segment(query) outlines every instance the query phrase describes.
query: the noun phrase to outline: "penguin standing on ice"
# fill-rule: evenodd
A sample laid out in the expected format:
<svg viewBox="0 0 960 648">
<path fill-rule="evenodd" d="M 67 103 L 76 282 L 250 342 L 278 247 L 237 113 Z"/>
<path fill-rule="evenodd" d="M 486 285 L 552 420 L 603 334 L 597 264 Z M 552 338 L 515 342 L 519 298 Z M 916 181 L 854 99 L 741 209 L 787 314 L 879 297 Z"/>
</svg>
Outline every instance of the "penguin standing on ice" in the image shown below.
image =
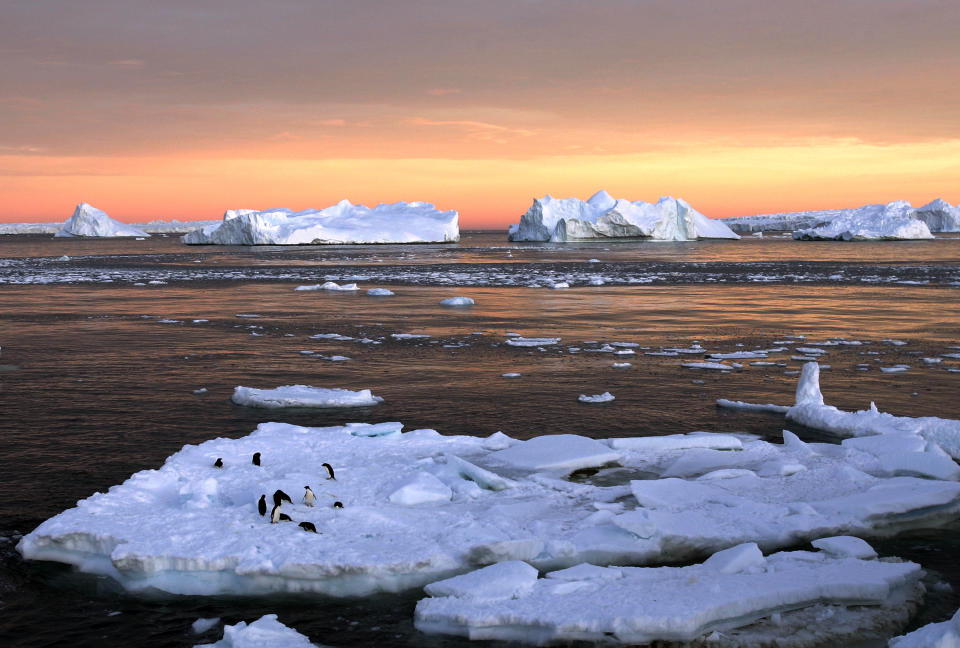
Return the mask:
<svg viewBox="0 0 960 648">
<path fill-rule="evenodd" d="M 259 452 L 255 452 L 252 457 L 252 461 L 253 465 L 260 466 L 261 464 L 261 453 Z"/>
<path fill-rule="evenodd" d="M 288 515 L 281 512 L 279 506 L 275 506 L 271 512 L 271 523 L 277 523 L 281 521 L 293 521 Z"/>
<path fill-rule="evenodd" d="M 340 501 L 335 501 L 333 504 L 333 508 L 338 508 L 342 509 L 343 507 L 343 503 Z"/>
<path fill-rule="evenodd" d="M 261 516 L 263 516 L 266 514 L 267 506 L 265 497 L 265 494 L 262 494 L 258 502 L 258 511 Z"/>
<path fill-rule="evenodd" d="M 283 491 L 278 488 L 273 495 L 274 507 L 278 507 L 282 504 L 283 500 L 292 504 L 290 496 Z"/>
<path fill-rule="evenodd" d="M 222 468 L 223 467 L 223 463 L 222 458 L 218 457 L 213 465 L 218 468 Z"/>
<path fill-rule="evenodd" d="M 304 487 L 305 489 L 303 500 L 307 507 L 311 507 L 314 505 L 315 495 L 311 488 L 308 485 Z"/>
<path fill-rule="evenodd" d="M 313 523 L 306 521 L 298 523 L 298 526 L 308 532 L 317 533 L 316 527 Z"/>
<path fill-rule="evenodd" d="M 335 476 L 334 471 L 332 467 L 329 463 L 323 463 L 322 466 L 327 469 L 328 475 L 327 479 L 329 479 L 336 480 Z"/>
</svg>

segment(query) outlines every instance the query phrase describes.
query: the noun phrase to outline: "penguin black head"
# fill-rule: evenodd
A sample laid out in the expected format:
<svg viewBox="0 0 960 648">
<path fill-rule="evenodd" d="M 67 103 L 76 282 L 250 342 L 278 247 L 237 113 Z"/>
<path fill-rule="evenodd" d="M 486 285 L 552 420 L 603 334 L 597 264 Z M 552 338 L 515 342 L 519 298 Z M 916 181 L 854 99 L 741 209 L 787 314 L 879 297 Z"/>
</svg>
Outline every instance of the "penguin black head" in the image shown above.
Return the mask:
<svg viewBox="0 0 960 648">
<path fill-rule="evenodd" d="M 258 513 L 262 516 L 266 514 L 267 506 L 265 497 L 265 494 L 262 494 L 258 502 Z"/>
<path fill-rule="evenodd" d="M 343 503 L 339 501 L 335 501 L 333 505 L 334 508 L 343 508 Z"/>
<path fill-rule="evenodd" d="M 222 468 L 223 467 L 223 463 L 222 458 L 218 457 L 214 463 L 214 466 L 218 468 Z"/>
<path fill-rule="evenodd" d="M 253 465 L 255 465 L 260 466 L 261 464 L 260 460 L 261 454 L 260 452 L 255 452 L 252 457 L 252 461 Z"/>
<path fill-rule="evenodd" d="M 316 527 L 313 523 L 306 521 L 298 523 L 298 526 L 308 532 L 317 533 Z"/>
<path fill-rule="evenodd" d="M 334 470 L 330 464 L 328 463 L 323 463 L 322 466 L 325 467 L 328 473 L 328 479 L 333 479 L 333 480 L 337 479 L 335 477 Z"/>
</svg>

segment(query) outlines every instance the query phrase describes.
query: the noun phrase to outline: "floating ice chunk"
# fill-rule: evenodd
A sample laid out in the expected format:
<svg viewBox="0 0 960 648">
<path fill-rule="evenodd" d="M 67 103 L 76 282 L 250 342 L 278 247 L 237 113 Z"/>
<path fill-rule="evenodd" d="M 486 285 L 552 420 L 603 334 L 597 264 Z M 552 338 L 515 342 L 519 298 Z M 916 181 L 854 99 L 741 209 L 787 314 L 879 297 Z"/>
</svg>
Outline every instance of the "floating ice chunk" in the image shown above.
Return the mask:
<svg viewBox="0 0 960 648">
<path fill-rule="evenodd" d="M 212 628 L 220 622 L 220 617 L 216 617 L 212 618 L 199 618 L 192 623 L 191 628 L 195 634 L 202 634 Z"/>
<path fill-rule="evenodd" d="M 444 483 L 432 474 L 424 472 L 418 472 L 406 478 L 403 484 L 388 496 L 389 502 L 409 506 L 430 503 L 449 501 L 453 494 L 452 490 Z"/>
<path fill-rule="evenodd" d="M 738 352 L 722 353 L 710 353 L 707 357 L 714 360 L 733 359 L 741 359 L 764 358 L 768 357 L 767 351 L 736 351 Z"/>
<path fill-rule="evenodd" d="M 182 237 L 183 242 L 189 244 L 255 245 L 347 244 L 437 242 L 457 242 L 460 236 L 457 211 L 438 211 L 432 204 L 420 202 L 385 204 L 372 208 L 343 201 L 321 210 L 312 209 L 296 212 L 288 209 L 254 210 L 228 210 L 221 221 L 190 232 Z"/>
<path fill-rule="evenodd" d="M 203 387 L 192 391 L 192 393 L 196 395 L 200 395 L 204 394 L 208 392 L 208 388 Z"/>
<path fill-rule="evenodd" d="M 512 241 L 550 241 L 561 242 L 613 238 L 640 238 L 658 240 L 692 240 L 702 238 L 716 238 L 739 239 L 723 222 L 710 219 L 699 213 L 683 200 L 665 196 L 655 204 L 614 199 L 604 191 L 599 191 L 586 202 L 575 198 L 555 199 L 550 196 L 534 200 L 533 204 L 521 218 L 520 223 L 509 228 L 507 237 Z"/>
<path fill-rule="evenodd" d="M 530 338 L 519 336 L 515 336 L 507 339 L 505 343 L 510 346 L 521 347 L 527 347 L 548 346 L 558 344 L 562 338 Z"/>
<path fill-rule="evenodd" d="M 556 282 L 549 286 L 553 289 L 565 289 L 570 288 L 570 284 L 567 282 Z"/>
<path fill-rule="evenodd" d="M 854 536 L 835 536 L 818 539 L 811 542 L 814 547 L 833 557 L 847 557 L 861 559 L 872 559 L 877 557 L 876 551 L 865 541 Z"/>
<path fill-rule="evenodd" d="M 686 362 L 681 365 L 682 367 L 694 369 L 730 371 L 737 367 L 723 363 L 705 362 Z"/>
<path fill-rule="evenodd" d="M 614 362 L 613 364 L 612 362 L 612 367 L 616 369 L 628 369 L 632 367 L 632 364 L 629 362 Z"/>
<path fill-rule="evenodd" d="M 260 389 L 241 386 L 236 387 L 231 400 L 239 405 L 272 409 L 305 407 L 314 408 L 357 407 L 374 405 L 383 401 L 381 397 L 374 396 L 369 389 L 355 391 L 337 388 L 320 388 L 303 385 L 289 385 L 270 389 Z"/>
<path fill-rule="evenodd" d="M 475 301 L 471 298 L 462 296 L 458 296 L 445 299 L 440 301 L 440 305 L 451 307 L 458 307 L 471 306 L 475 304 Z"/>
<path fill-rule="evenodd" d="M 392 296 L 396 294 L 392 291 L 385 288 L 372 288 L 368 289 L 366 294 L 372 296 Z"/>
<path fill-rule="evenodd" d="M 150 235 L 138 228 L 122 223 L 111 218 L 104 212 L 86 203 L 77 205 L 73 214 L 53 236 L 58 237 L 149 237 Z"/>
<path fill-rule="evenodd" d="M 695 448 L 702 448 L 720 450 L 741 450 L 743 446 L 741 440 L 731 435 L 717 434 L 692 433 L 662 436 L 640 437 L 626 437 L 609 439 L 609 443 L 612 448 L 642 453 L 658 453 Z"/>
<path fill-rule="evenodd" d="M 509 373 L 505 373 L 501 374 L 502 377 L 507 378 L 516 378 L 521 377 L 522 374 L 517 372 L 507 372 Z"/>
<path fill-rule="evenodd" d="M 352 337 L 335 333 L 322 333 L 309 336 L 312 339 L 330 339 L 340 341 L 348 341 L 356 339 Z"/>
<path fill-rule="evenodd" d="M 463 598 L 492 601 L 515 598 L 528 592 L 536 583 L 538 576 L 538 570 L 523 561 L 506 561 L 487 566 L 472 572 L 429 584 L 424 589 L 429 596 Z"/>
<path fill-rule="evenodd" d="M 333 281 L 327 281 L 322 284 L 302 285 L 295 288 L 295 291 L 317 291 L 321 290 L 330 291 L 357 291 L 359 289 L 356 283 L 345 284 L 341 285 Z"/>
<path fill-rule="evenodd" d="M 928 357 L 924 357 L 920 359 L 926 364 L 938 364 L 942 362 L 942 358 L 937 357 L 933 358 Z"/>
<path fill-rule="evenodd" d="M 718 406 L 723 408 L 747 411 L 763 411 L 777 413 L 784 413 L 790 409 L 790 406 L 784 406 L 772 404 L 756 404 L 739 401 L 734 401 L 720 398 L 716 401 Z"/>
<path fill-rule="evenodd" d="M 736 631 L 740 640 L 721 645 L 772 645 L 771 640 L 803 632 L 813 643 L 826 644 L 831 639 L 852 639 L 860 629 L 874 629 L 877 624 L 892 629 L 905 622 L 909 611 L 901 608 L 914 606 L 922 595 L 918 584 L 923 572 L 917 563 L 890 562 L 831 556 L 822 552 L 782 552 L 764 558 L 754 544 L 734 548 L 703 563 L 682 567 L 577 567 L 533 581 L 531 586 L 496 600 L 470 596 L 470 588 L 457 589 L 456 596 L 434 593 L 417 603 L 414 623 L 421 632 L 460 635 L 475 640 L 520 641 L 536 645 L 576 641 L 633 644 L 688 642 L 712 633 Z M 836 623 L 814 623 L 815 613 L 825 604 L 839 606 L 830 610 L 839 616 Z M 780 627 L 764 629 L 761 620 L 776 614 Z M 752 623 L 759 626 L 750 635 Z"/>
<path fill-rule="evenodd" d="M 908 634 L 892 638 L 889 642 L 889 648 L 960 648 L 960 610 L 958 610 L 950 620 L 926 625 Z"/>
<path fill-rule="evenodd" d="M 224 625 L 224 637 L 215 643 L 198 645 L 194 648 L 309 648 L 316 645 L 310 642 L 309 638 L 301 634 L 279 622 L 276 614 L 268 614 L 249 624 L 242 621 L 235 625 Z"/>
<path fill-rule="evenodd" d="M 901 373 L 909 371 L 910 367 L 911 366 L 903 364 L 899 364 L 889 367 L 880 367 L 881 372 L 886 373 Z"/>
<path fill-rule="evenodd" d="M 399 333 L 395 333 L 389 336 L 397 340 L 424 339 L 432 337 L 428 334 L 421 334 Z"/>
<path fill-rule="evenodd" d="M 491 454 L 489 459 L 501 464 L 532 471 L 545 471 L 569 473 L 582 469 L 602 466 L 620 460 L 621 454 L 612 450 L 609 446 L 598 441 L 577 435 L 567 434 L 540 436 L 518 443 L 511 447 Z"/>
<path fill-rule="evenodd" d="M 616 398 L 609 392 L 603 392 L 605 393 L 594 395 L 589 395 L 581 394 L 578 398 L 578 402 L 591 403 L 601 403 L 612 402 Z"/>
</svg>

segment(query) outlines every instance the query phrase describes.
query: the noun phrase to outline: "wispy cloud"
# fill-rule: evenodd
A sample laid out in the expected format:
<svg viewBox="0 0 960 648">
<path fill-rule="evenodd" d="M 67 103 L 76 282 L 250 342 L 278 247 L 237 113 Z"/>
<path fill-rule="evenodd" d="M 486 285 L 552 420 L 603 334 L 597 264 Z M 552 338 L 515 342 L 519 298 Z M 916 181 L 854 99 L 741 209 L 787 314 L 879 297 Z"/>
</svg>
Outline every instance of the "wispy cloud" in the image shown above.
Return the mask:
<svg viewBox="0 0 960 648">
<path fill-rule="evenodd" d="M 448 128 L 456 128 L 464 131 L 467 137 L 475 139 L 486 140 L 502 143 L 506 143 L 510 137 L 526 137 L 536 135 L 535 131 L 527 129 L 515 128 L 481 121 L 467 120 L 433 120 L 420 117 L 416 117 L 406 120 L 407 123 L 416 126 Z"/>
</svg>

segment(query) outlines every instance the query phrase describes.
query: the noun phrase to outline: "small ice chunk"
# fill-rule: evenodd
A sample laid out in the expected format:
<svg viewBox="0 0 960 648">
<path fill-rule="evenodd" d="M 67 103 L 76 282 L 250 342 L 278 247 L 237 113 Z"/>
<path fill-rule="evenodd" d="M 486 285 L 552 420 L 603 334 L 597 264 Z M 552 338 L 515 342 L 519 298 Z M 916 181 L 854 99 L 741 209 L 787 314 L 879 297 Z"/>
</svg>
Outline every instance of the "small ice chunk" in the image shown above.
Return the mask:
<svg viewBox="0 0 960 648">
<path fill-rule="evenodd" d="M 372 296 L 392 296 L 396 294 L 392 291 L 385 288 L 372 288 L 367 290 L 366 294 Z"/>
<path fill-rule="evenodd" d="M 603 392 L 605 393 L 594 395 L 589 395 L 581 394 L 578 398 L 579 402 L 590 403 L 604 403 L 613 401 L 616 398 L 609 392 Z"/>
<path fill-rule="evenodd" d="M 501 377 L 508 378 L 516 378 L 521 377 L 522 374 L 517 372 L 507 372 L 509 373 L 505 373 L 501 374 Z"/>
<path fill-rule="evenodd" d="M 208 392 L 208 388 L 203 387 L 192 391 L 192 393 L 196 395 L 200 395 L 204 394 Z"/>
<path fill-rule="evenodd" d="M 612 362 L 612 367 L 616 369 L 628 369 L 632 367 L 632 364 L 629 362 L 614 362 L 613 364 Z"/>
<path fill-rule="evenodd" d="M 191 626 L 192 630 L 195 634 L 202 634 L 211 629 L 220 622 L 220 617 L 215 617 L 211 618 L 199 618 L 195 620 Z"/>
<path fill-rule="evenodd" d="M 288 385 L 270 389 L 262 389 L 240 386 L 236 387 L 231 400 L 239 405 L 272 409 L 304 407 L 321 408 L 352 407 L 376 405 L 384 399 L 373 395 L 369 389 L 355 391 L 336 388 L 320 388 L 303 385 Z"/>
<path fill-rule="evenodd" d="M 872 559 L 877 557 L 877 553 L 866 541 L 854 536 L 835 536 L 818 539 L 811 542 L 812 546 L 834 557 L 849 557 L 861 559 Z"/>
<path fill-rule="evenodd" d="M 476 303 L 473 298 L 461 296 L 456 296 L 439 301 L 440 305 L 451 307 L 459 307 L 472 306 Z"/>
<path fill-rule="evenodd" d="M 711 568 L 726 574 L 732 574 L 742 572 L 759 570 L 765 566 L 766 560 L 756 543 L 748 542 L 715 553 L 703 563 L 705 567 Z"/>
<path fill-rule="evenodd" d="M 355 291 L 359 290 L 357 284 L 353 283 L 345 284 L 341 285 L 333 281 L 327 281 L 322 284 L 306 285 L 301 285 L 294 289 L 297 291 L 316 291 L 320 290 L 331 291 Z"/>
<path fill-rule="evenodd" d="M 505 343 L 510 346 L 521 347 L 529 347 L 546 346 L 558 344 L 562 338 L 529 338 L 521 336 L 513 336 L 506 340 Z"/>
<path fill-rule="evenodd" d="M 314 646 L 307 637 L 279 622 L 276 614 L 268 614 L 249 624 L 242 621 L 235 625 L 224 625 L 224 634 L 222 639 L 216 643 L 199 645 L 194 648 L 307 648 Z"/>
</svg>

